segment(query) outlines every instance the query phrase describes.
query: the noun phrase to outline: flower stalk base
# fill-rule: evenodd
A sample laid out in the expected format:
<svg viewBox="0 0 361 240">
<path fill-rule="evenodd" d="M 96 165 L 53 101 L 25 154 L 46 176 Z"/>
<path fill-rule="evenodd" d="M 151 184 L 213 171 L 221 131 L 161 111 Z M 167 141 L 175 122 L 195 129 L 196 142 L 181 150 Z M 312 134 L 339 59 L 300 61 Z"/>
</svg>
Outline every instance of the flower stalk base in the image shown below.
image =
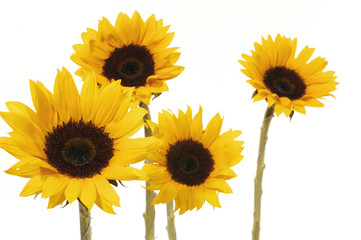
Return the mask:
<svg viewBox="0 0 361 240">
<path fill-rule="evenodd" d="M 268 137 L 268 132 L 269 126 L 274 115 L 274 106 L 268 107 L 265 113 L 263 122 L 261 128 L 259 147 L 256 176 L 254 180 L 254 184 L 255 188 L 254 193 L 254 214 L 253 212 L 254 217 L 252 235 L 252 240 L 260 240 L 260 224 L 261 208 L 262 188 L 262 184 L 263 174 L 265 166 L 264 160 L 265 154 L 265 150 Z"/>
<path fill-rule="evenodd" d="M 91 217 L 90 212 L 87 207 L 85 207 L 79 200 L 79 210 L 80 226 L 81 240 L 91 240 L 92 236 L 92 229 L 90 224 L 91 222 Z"/>
<path fill-rule="evenodd" d="M 143 215 L 145 223 L 145 239 L 148 240 L 154 240 L 154 233 L 155 213 L 155 209 L 154 205 L 151 204 L 156 195 L 154 191 L 150 190 L 146 190 L 146 209 L 144 214 Z M 143 119 L 146 123 L 146 120 L 151 120 L 151 118 L 148 105 L 144 104 L 141 103 L 140 106 L 148 111 L 148 112 L 144 117 Z M 151 129 L 147 127 L 144 127 L 145 137 L 148 137 L 153 135 Z M 145 159 L 145 164 L 151 164 L 153 163 L 149 159 Z M 146 182 L 146 186 L 150 186 L 148 182 Z"/>
<path fill-rule="evenodd" d="M 174 240 L 178 239 L 176 237 L 175 220 L 173 204 L 173 199 L 171 202 L 167 203 L 167 226 L 166 228 L 168 232 L 168 239 L 170 240 Z"/>
</svg>

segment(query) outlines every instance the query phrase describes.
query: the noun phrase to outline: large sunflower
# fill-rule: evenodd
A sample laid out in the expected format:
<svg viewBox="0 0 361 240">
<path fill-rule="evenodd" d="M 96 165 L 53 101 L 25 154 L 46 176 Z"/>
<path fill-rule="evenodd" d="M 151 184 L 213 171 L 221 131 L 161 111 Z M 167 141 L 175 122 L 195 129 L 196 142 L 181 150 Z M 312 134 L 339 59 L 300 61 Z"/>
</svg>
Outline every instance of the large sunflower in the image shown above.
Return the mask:
<svg viewBox="0 0 361 240">
<path fill-rule="evenodd" d="M 119 13 L 114 27 L 105 17 L 99 22 L 98 31 L 89 28 L 82 34 L 83 44 L 78 44 L 74 45 L 75 52 L 70 58 L 81 67 L 76 74 L 82 77 L 89 71 L 94 70 L 97 76 L 98 84 L 105 85 L 114 81 L 121 80 L 122 87 L 135 87 L 134 92 L 134 96 L 146 104 L 149 104 L 152 94 L 160 93 L 168 90 L 168 85 L 164 82 L 177 76 L 183 71 L 184 67 L 174 65 L 180 55 L 177 47 L 167 48 L 173 39 L 174 33 L 167 33 L 169 26 L 163 26 L 163 20 L 156 20 L 154 14 L 144 22 L 137 11 L 135 12 L 131 19 L 125 14 Z"/>
<path fill-rule="evenodd" d="M 305 106 L 320 107 L 325 106 L 318 99 L 328 96 L 333 96 L 330 92 L 335 91 L 337 83 L 333 71 L 322 72 L 328 63 L 324 58 L 318 57 L 309 62 L 309 61 L 315 49 L 305 46 L 296 58 L 295 54 L 297 42 L 296 38 L 292 40 L 290 38 L 282 37 L 278 34 L 274 41 L 269 35 L 267 39 L 262 38 L 262 44 L 254 43 L 255 51 L 253 51 L 251 56 L 244 54 L 242 56 L 245 61 L 238 60 L 245 69 L 240 70 L 251 79 L 247 81 L 256 89 L 254 97 L 254 101 L 267 99 L 269 107 L 273 106 L 278 117 L 283 111 L 287 117 L 295 110 L 301 113 L 305 114 Z"/>
<path fill-rule="evenodd" d="M 129 110 L 129 106 L 132 95 L 132 91 L 121 92 L 120 84 L 116 82 L 102 88 L 98 89 L 94 74 L 90 74 L 86 77 L 80 96 L 70 73 L 64 68 L 63 71 L 58 73 L 55 81 L 54 94 L 47 90 L 41 82 L 30 81 L 31 95 L 36 112 L 20 102 L 7 102 L 8 112 L 1 112 L 0 115 L 14 131 L 9 133 L 10 137 L 0 137 L 0 146 L 15 157 L 21 160 L 5 172 L 30 179 L 19 196 L 26 196 L 42 193 L 42 197 L 49 197 L 48 208 L 52 208 L 62 203 L 66 200 L 71 203 L 78 198 L 90 211 L 94 204 L 109 213 L 114 213 L 113 206 L 119 206 L 119 197 L 110 184 L 114 180 L 144 180 L 148 178 L 144 172 L 127 165 L 144 160 L 150 151 L 159 148 L 156 138 L 134 139 L 128 138 L 144 125 L 142 118 L 147 112 L 141 108 Z"/>
<path fill-rule="evenodd" d="M 159 125 L 153 126 L 154 135 L 160 138 L 162 142 L 159 152 L 150 155 L 149 158 L 156 164 L 148 164 L 144 165 L 143 170 L 150 176 L 148 190 L 160 190 L 152 204 L 167 203 L 174 199 L 176 204 L 175 210 L 180 209 L 180 214 L 195 208 L 201 208 L 205 200 L 212 205 L 216 207 L 220 207 L 217 192 L 232 193 L 232 190 L 225 180 L 237 177 L 231 168 L 242 160 L 241 154 L 243 142 L 234 140 L 242 132 L 231 130 L 220 135 L 222 120 L 219 114 L 215 115 L 210 121 L 203 132 L 202 113 L 202 109 L 192 118 L 192 112 L 189 107 L 186 113 L 179 111 L 178 118 L 173 114 L 166 111 L 158 114 Z"/>
</svg>

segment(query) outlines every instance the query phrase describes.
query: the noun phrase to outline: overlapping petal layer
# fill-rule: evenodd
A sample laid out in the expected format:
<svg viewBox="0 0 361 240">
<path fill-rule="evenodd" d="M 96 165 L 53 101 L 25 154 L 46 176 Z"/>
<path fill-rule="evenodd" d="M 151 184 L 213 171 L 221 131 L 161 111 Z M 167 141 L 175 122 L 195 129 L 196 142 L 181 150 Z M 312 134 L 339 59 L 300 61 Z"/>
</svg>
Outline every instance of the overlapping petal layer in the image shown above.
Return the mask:
<svg viewBox="0 0 361 240">
<path fill-rule="evenodd" d="M 147 164 L 142 168 L 151 178 L 149 181 L 150 185 L 147 189 L 154 190 L 160 190 L 152 204 L 167 203 L 175 199 L 175 210 L 179 210 L 180 214 L 195 208 L 199 209 L 203 206 L 204 200 L 216 207 L 220 207 L 217 192 L 229 193 L 233 192 L 225 180 L 229 180 L 237 175 L 230 169 L 242 160 L 241 153 L 243 149 L 243 141 L 234 140 L 241 134 L 241 131 L 230 130 L 220 135 L 221 127 L 223 121 L 219 114 L 215 115 L 210 121 L 203 132 L 202 113 L 202 108 L 200 108 L 198 113 L 192 119 L 192 112 L 189 107 L 186 112 L 179 111 L 177 118 L 172 112 L 164 111 L 158 115 L 159 124 L 149 123 L 155 135 L 162 140 L 162 144 L 158 153 L 153 153 L 149 157 L 155 164 Z M 176 158 L 172 157 L 174 155 L 178 156 Z M 176 150 L 179 146 L 180 151 Z"/>
<path fill-rule="evenodd" d="M 125 14 L 119 13 L 114 27 L 106 18 L 99 20 L 98 31 L 89 28 L 82 35 L 83 44 L 78 44 L 74 45 L 75 53 L 71 56 L 72 60 L 81 67 L 75 74 L 84 77 L 90 71 L 94 70 L 96 74 L 98 83 L 102 85 L 106 85 L 116 80 L 122 81 L 122 88 L 127 88 L 134 85 L 134 95 L 136 99 L 148 104 L 153 93 L 159 93 L 169 90 L 165 81 L 173 78 L 179 75 L 184 69 L 184 67 L 175 65 L 180 55 L 177 47 L 167 48 L 173 39 L 174 33 L 168 33 L 169 26 L 163 26 L 163 20 L 156 20 L 154 14 L 144 22 L 138 12 L 135 12 L 131 18 Z M 138 71 L 142 72 L 145 68 L 150 67 L 152 71 L 144 73 L 144 82 L 138 84 L 134 77 L 125 83 L 126 79 L 122 79 L 124 75 L 117 75 L 123 70 L 117 69 L 129 60 L 131 64 L 126 65 L 127 73 L 132 74 Z M 111 64 L 111 70 L 118 74 L 108 74 L 108 64 Z M 151 58 L 147 61 L 143 62 L 145 58 L 143 53 Z M 149 67 L 148 61 L 153 62 Z M 138 50 L 136 54 L 134 50 Z"/>
<path fill-rule="evenodd" d="M 249 79 L 247 82 L 251 84 L 256 90 L 254 97 L 254 101 L 266 99 L 269 106 L 275 105 L 275 112 L 278 116 L 283 112 L 287 117 L 294 111 L 305 114 L 305 106 L 318 107 L 325 106 L 319 100 L 326 96 L 334 96 L 330 93 L 335 90 L 337 85 L 335 72 L 331 71 L 323 71 L 328 62 L 323 58 L 319 57 L 309 61 L 315 49 L 306 46 L 296 57 L 297 38 L 292 40 L 278 34 L 274 41 L 269 35 L 267 39 L 262 38 L 262 44 L 254 43 L 255 50 L 251 51 L 251 55 L 242 54 L 243 60 L 239 60 L 240 64 L 245 68 L 241 70 Z"/>
<path fill-rule="evenodd" d="M 30 81 L 30 87 L 35 111 L 20 102 L 10 102 L 6 104 L 10 112 L 1 112 L 0 116 L 6 121 L 13 130 L 8 137 L 0 137 L 0 147 L 20 160 L 5 172 L 9 174 L 30 178 L 20 195 L 25 196 L 42 193 L 42 197 L 49 198 L 49 208 L 55 207 L 66 200 L 70 203 L 78 199 L 90 210 L 95 204 L 108 213 L 114 213 L 113 206 L 119 206 L 119 197 L 111 186 L 108 180 L 145 180 L 149 177 L 142 171 L 131 167 L 129 165 L 143 160 L 152 152 L 158 149 L 159 142 L 156 138 L 134 139 L 128 138 L 144 125 L 142 118 L 147 112 L 140 108 L 129 109 L 132 97 L 132 89 L 123 91 L 118 81 L 98 89 L 95 73 L 91 73 L 86 76 L 80 95 L 69 72 L 65 69 L 58 72 L 54 86 L 54 94 L 47 90 L 41 82 Z M 110 150 L 106 155 L 110 157 L 104 166 L 92 168 L 97 160 L 94 156 L 99 149 L 95 143 L 92 133 L 82 136 L 78 126 L 84 126 L 101 132 L 100 140 L 104 138 L 111 143 Z M 56 144 L 64 142 L 64 146 L 59 147 L 61 152 L 53 152 L 49 142 L 50 136 L 56 140 Z M 75 139 L 73 138 L 68 141 L 62 139 L 68 135 L 75 131 L 80 132 Z M 86 166 L 94 172 L 88 173 L 83 168 Z M 64 165 L 72 167 L 73 173 L 67 167 L 58 167 Z M 85 152 L 85 156 L 79 155 L 79 151 Z M 75 176 L 80 173 L 89 177 Z M 53 163 L 57 161 L 61 161 L 59 166 Z M 63 132 L 71 127 L 71 131 Z M 63 133 L 57 135 L 56 131 Z M 105 144 L 101 141 L 99 145 Z"/>
</svg>

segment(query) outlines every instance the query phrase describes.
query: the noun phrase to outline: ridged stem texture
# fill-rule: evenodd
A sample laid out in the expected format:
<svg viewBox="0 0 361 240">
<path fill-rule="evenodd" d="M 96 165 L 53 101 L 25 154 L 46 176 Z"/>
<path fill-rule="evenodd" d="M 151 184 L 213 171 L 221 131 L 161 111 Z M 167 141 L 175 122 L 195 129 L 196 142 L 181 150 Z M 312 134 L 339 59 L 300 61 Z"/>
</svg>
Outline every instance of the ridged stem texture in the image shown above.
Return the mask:
<svg viewBox="0 0 361 240">
<path fill-rule="evenodd" d="M 167 227 L 166 227 L 168 232 L 168 236 L 169 240 L 177 240 L 176 235 L 175 220 L 173 204 L 173 199 L 171 202 L 167 203 Z"/>
<path fill-rule="evenodd" d="M 262 187 L 263 174 L 265 167 L 264 159 L 265 155 L 265 150 L 268 137 L 268 130 L 272 119 L 274 115 L 274 106 L 268 107 L 265 113 L 261 129 L 259 147 L 259 151 L 258 155 L 257 164 L 256 176 L 254 180 L 254 211 L 253 215 L 254 215 L 253 221 L 252 240 L 260 240 L 260 229 L 261 209 Z"/>
<path fill-rule="evenodd" d="M 81 240 L 91 240 L 92 238 L 91 218 L 90 212 L 86 206 L 84 206 L 79 200 L 79 210 L 80 226 Z"/>
<path fill-rule="evenodd" d="M 151 204 L 153 200 L 155 197 L 155 192 L 151 190 L 146 190 L 146 209 L 144 214 L 143 215 L 145 223 L 145 239 L 148 240 L 154 240 L 154 233 L 155 213 L 155 209 L 154 205 Z M 148 112 L 143 118 L 143 119 L 146 123 L 146 120 L 151 120 L 151 116 L 150 114 L 148 105 L 144 104 L 139 105 L 148 111 Z M 151 129 L 148 127 L 144 127 L 145 137 L 148 137 L 153 135 Z M 146 159 L 144 164 L 152 164 L 152 160 Z M 146 186 L 150 186 L 148 182 L 146 182 Z"/>
</svg>

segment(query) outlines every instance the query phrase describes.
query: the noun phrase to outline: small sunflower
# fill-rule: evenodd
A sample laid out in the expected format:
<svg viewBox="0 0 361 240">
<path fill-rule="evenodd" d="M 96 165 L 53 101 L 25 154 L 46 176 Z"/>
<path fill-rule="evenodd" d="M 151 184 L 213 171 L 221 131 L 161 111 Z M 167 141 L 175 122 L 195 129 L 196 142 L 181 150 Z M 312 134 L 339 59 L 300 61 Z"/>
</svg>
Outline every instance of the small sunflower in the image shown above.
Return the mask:
<svg viewBox="0 0 361 240">
<path fill-rule="evenodd" d="M 75 74 L 83 77 L 88 72 L 94 70 L 97 76 L 98 84 L 105 85 L 115 81 L 120 80 L 123 88 L 134 87 L 134 96 L 145 104 L 149 104 L 152 94 L 157 94 L 169 90 L 165 81 L 173 78 L 179 75 L 184 69 L 184 67 L 174 65 L 180 55 L 177 47 L 167 48 L 173 39 L 174 33 L 168 33 L 169 26 L 163 26 L 163 20 L 156 20 L 154 14 L 144 22 L 137 11 L 130 19 L 126 14 L 120 13 L 118 16 L 114 27 L 105 17 L 99 22 L 98 31 L 89 28 L 82 36 L 84 44 L 77 44 L 73 47 L 75 52 L 70 58 L 81 67 Z"/>
<path fill-rule="evenodd" d="M 274 42 L 270 36 L 266 39 L 262 38 L 262 44 L 254 43 L 255 51 L 253 51 L 251 56 L 244 54 L 242 56 L 245 61 L 238 60 L 245 69 L 240 70 L 251 79 L 247 81 L 256 89 L 254 96 L 254 101 L 266 99 L 270 108 L 273 104 L 278 117 L 283 111 L 287 117 L 289 116 L 295 111 L 305 114 L 305 106 L 320 107 L 325 105 L 318 100 L 326 96 L 333 96 L 330 92 L 335 91 L 337 83 L 333 71 L 322 72 L 328 63 L 324 58 L 318 57 L 309 62 L 309 60 L 314 52 L 314 48 L 304 47 L 297 57 L 295 55 L 297 42 L 296 38 L 292 40 L 290 38 L 282 37 L 278 34 Z"/>
<path fill-rule="evenodd" d="M 0 137 L 0 147 L 20 160 L 6 172 L 13 175 L 30 178 L 19 196 L 26 196 L 42 193 L 42 197 L 49 197 L 48 209 L 63 203 L 66 199 L 70 204 L 78 198 L 90 211 L 94 204 L 106 212 L 114 213 L 113 206 L 119 206 L 119 197 L 109 183 L 115 180 L 144 180 L 148 178 L 144 172 L 127 165 L 144 160 L 149 152 L 159 148 L 158 140 L 154 138 L 136 139 L 128 138 L 144 125 L 142 118 L 147 112 L 141 108 L 129 109 L 132 91 L 121 92 L 120 84 L 116 82 L 98 89 L 94 74 L 89 74 L 86 78 L 80 96 L 70 73 L 65 69 L 57 74 L 54 87 L 54 94 L 47 90 L 41 82 L 30 81 L 30 86 L 33 103 L 36 111 L 19 102 L 7 102 L 8 112 L 1 112 L 0 115 L 14 131 L 9 133 L 10 137 Z"/>
<path fill-rule="evenodd" d="M 237 176 L 231 168 L 242 160 L 243 156 L 240 155 L 243 148 L 243 142 L 234 140 L 242 132 L 230 130 L 220 135 L 222 120 L 219 114 L 215 115 L 210 121 L 203 132 L 202 113 L 202 109 L 192 118 L 192 112 L 189 107 L 186 113 L 179 111 L 178 118 L 169 112 L 164 111 L 158 115 L 159 125 L 153 124 L 154 135 L 162 140 L 162 144 L 159 151 L 148 157 L 156 164 L 148 164 L 144 165 L 143 170 L 150 176 L 148 190 L 160 190 L 152 204 L 167 203 L 175 199 L 175 211 L 179 209 L 181 214 L 196 207 L 198 211 L 201 208 L 205 200 L 212 205 L 221 208 L 217 192 L 232 193 L 232 188 L 224 181 Z"/>
</svg>

